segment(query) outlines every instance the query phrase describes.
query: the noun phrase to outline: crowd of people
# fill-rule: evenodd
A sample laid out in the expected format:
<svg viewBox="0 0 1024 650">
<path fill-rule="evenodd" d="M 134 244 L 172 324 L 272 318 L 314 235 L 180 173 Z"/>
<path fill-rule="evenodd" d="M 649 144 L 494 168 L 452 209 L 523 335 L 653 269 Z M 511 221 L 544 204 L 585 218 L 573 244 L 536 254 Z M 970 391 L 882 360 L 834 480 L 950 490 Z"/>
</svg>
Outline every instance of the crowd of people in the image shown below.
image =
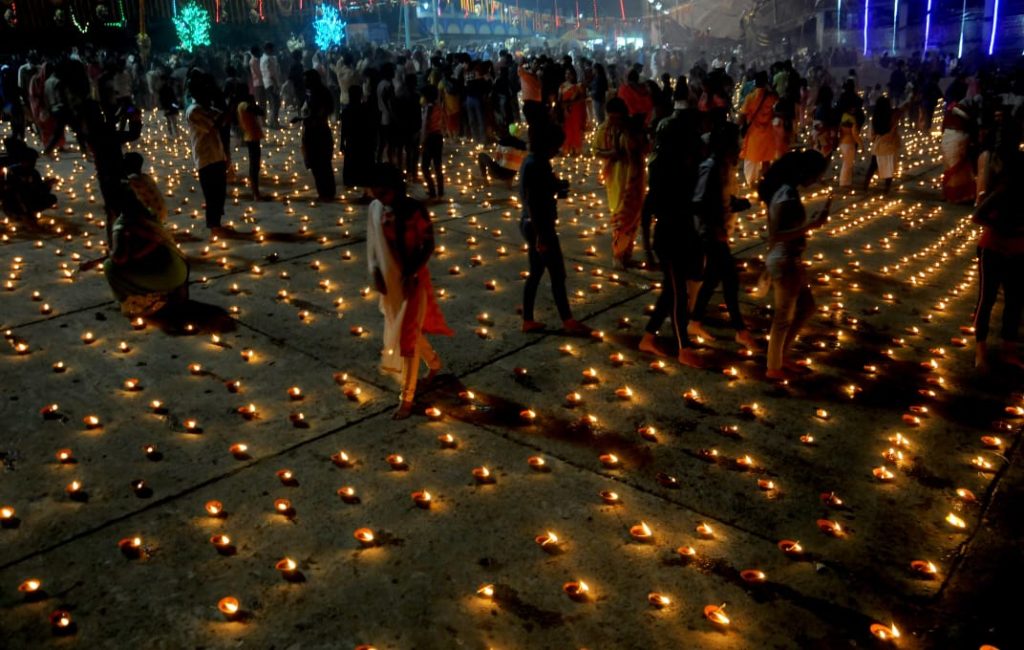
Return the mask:
<svg viewBox="0 0 1024 650">
<path fill-rule="evenodd" d="M 302 158 L 322 203 L 336 200 L 335 149 L 341 152 L 341 184 L 369 203 L 369 269 L 380 294 L 390 355 L 383 366 L 404 376 L 398 417 L 410 413 L 420 359 L 435 373 L 441 362 L 422 334 L 450 332 L 431 295 L 427 267 L 434 241 L 427 211 L 406 187 L 424 184 L 428 201 L 445 197 L 445 152 L 454 142 L 475 144 L 481 183 L 517 181 L 529 267 L 522 303 L 523 332 L 546 331 L 535 317 L 535 296 L 546 272 L 564 332 L 584 336 L 589 330 L 572 315 L 557 228 L 557 200 L 569 191 L 551 163 L 556 156 L 596 156 L 611 221 L 611 251 L 615 266 L 661 272 L 661 293 L 639 346 L 645 353 L 663 356 L 670 350 L 656 339 L 665 319 L 671 320 L 676 358 L 686 366 L 702 366 L 694 339 L 713 340 L 703 323 L 712 294 L 720 284 L 737 343 L 753 351 L 762 346 L 740 311 L 738 272 L 729 246 L 738 213 L 752 208 L 741 187 L 749 188 L 766 208 L 769 246 L 766 264 L 774 311 L 767 347 L 767 377 L 785 380 L 802 370 L 786 358 L 788 350 L 815 306 L 801 258 L 809 232 L 827 222 L 831 200 L 810 216 L 804 210 L 800 189 L 819 182 L 834 162 L 842 189 L 854 187 L 859 150 L 871 155 L 860 185 L 867 190 L 876 174 L 888 193 L 898 177 L 902 128 L 930 131 L 936 110 L 941 117 L 944 195 L 949 201 L 979 203 L 981 288 L 976 321 L 978 364 L 984 364 L 989 313 L 1002 286 L 1006 299 L 1002 336 L 1009 346 L 1015 345 L 1024 281 L 1024 221 L 1012 205 L 1019 193 L 1011 180 L 1019 175 L 1024 73 L 1017 71 L 948 69 L 945 57 L 883 60 L 888 83 L 862 84 L 854 67 L 841 79 L 818 56 L 801 56 L 769 63 L 699 55 L 687 70 L 681 52 L 598 54 L 516 54 L 503 50 L 478 58 L 466 52 L 378 48 L 282 52 L 269 43 L 245 49 L 224 48 L 153 58 L 91 51 L 44 59 L 32 52 L 1 67 L 4 115 L 11 128 L 5 149 L 4 210 L 26 216 L 55 205 L 52 184 L 35 173 L 36 151 L 24 143 L 31 128 L 46 157 L 68 149 L 67 130 L 94 166 L 106 209 L 110 252 L 104 264 L 111 287 L 127 314 L 149 314 L 187 296 L 188 263 L 160 225 L 167 210 L 136 154 L 123 152 L 141 133 L 140 109 L 160 109 L 169 140 L 185 132 L 205 202 L 205 216 L 212 238 L 230 234 L 223 222 L 228 181 L 235 178 L 234 141 L 244 148 L 249 170 L 240 180 L 261 201 L 261 144 L 268 131 L 299 127 Z M 646 259 L 635 260 L 638 235 Z"/>
</svg>

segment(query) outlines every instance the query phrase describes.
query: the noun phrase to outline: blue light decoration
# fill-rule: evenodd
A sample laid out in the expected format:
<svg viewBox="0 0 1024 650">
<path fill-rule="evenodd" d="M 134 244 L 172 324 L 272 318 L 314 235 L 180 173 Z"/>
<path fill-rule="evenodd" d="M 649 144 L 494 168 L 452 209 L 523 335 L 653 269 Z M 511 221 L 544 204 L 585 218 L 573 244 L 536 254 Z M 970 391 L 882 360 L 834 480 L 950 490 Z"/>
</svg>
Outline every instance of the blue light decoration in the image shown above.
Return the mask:
<svg viewBox="0 0 1024 650">
<path fill-rule="evenodd" d="M 180 47 L 187 52 L 191 52 L 197 47 L 210 45 L 210 26 L 211 20 L 208 10 L 201 6 L 194 0 L 189 0 L 173 18 L 174 27 L 179 40 Z"/>
<path fill-rule="evenodd" d="M 961 25 L 958 48 L 958 53 L 957 58 L 961 59 L 963 55 L 964 38 L 967 10 L 966 11 L 967 0 L 963 0 L 961 20 Z"/>
<path fill-rule="evenodd" d="M 842 42 L 842 16 L 841 12 L 842 6 L 842 0 L 837 0 L 836 27 L 836 42 L 839 46 Z"/>
<path fill-rule="evenodd" d="M 864 0 L 864 9 L 863 32 L 863 55 L 868 56 L 868 42 L 869 20 L 869 14 L 870 0 Z"/>
<path fill-rule="evenodd" d="M 991 56 L 994 52 L 994 48 L 996 39 L 996 35 L 998 27 L 999 11 L 999 7 L 1000 3 L 999 0 L 995 0 L 989 45 L 988 48 L 988 55 Z"/>
<path fill-rule="evenodd" d="M 338 9 L 332 5 L 323 4 L 319 7 L 313 24 L 315 32 L 314 42 L 320 50 L 326 50 L 333 46 L 339 46 L 345 37 L 347 22 L 341 19 Z"/>
<path fill-rule="evenodd" d="M 897 46 L 898 23 L 899 9 L 899 0 L 894 0 L 893 11 L 893 29 L 891 50 L 894 55 L 896 54 Z"/>
<path fill-rule="evenodd" d="M 925 32 L 924 39 L 924 44 L 922 54 L 922 58 L 927 54 L 930 37 L 930 31 L 932 7 L 932 0 L 928 0 L 926 10 Z"/>
</svg>

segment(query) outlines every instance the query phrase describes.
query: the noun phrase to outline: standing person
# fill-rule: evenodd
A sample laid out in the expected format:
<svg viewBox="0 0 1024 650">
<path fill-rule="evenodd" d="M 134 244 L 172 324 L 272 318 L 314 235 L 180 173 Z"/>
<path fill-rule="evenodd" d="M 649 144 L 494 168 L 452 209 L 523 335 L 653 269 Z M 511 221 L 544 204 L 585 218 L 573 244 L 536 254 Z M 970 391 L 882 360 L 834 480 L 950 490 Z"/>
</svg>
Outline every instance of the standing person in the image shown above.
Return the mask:
<svg viewBox="0 0 1024 650">
<path fill-rule="evenodd" d="M 260 190 L 261 150 L 261 141 L 265 137 L 260 119 L 263 115 L 263 111 L 253 96 L 249 95 L 237 104 L 237 118 L 241 133 L 243 142 L 247 150 L 248 160 L 248 178 L 253 201 L 259 201 L 263 200 Z"/>
<path fill-rule="evenodd" d="M 884 184 L 884 191 L 888 194 L 892 185 L 897 160 L 901 145 L 898 128 L 899 118 L 899 110 L 893 108 L 887 96 L 881 96 L 875 103 L 871 121 L 871 138 L 872 158 L 864 182 L 864 191 L 868 189 L 875 170 Z"/>
<path fill-rule="evenodd" d="M 205 215 L 206 225 L 212 236 L 221 236 L 229 232 L 222 224 L 226 194 L 227 174 L 227 159 L 220 134 L 221 127 L 226 121 L 224 114 L 213 105 L 212 81 L 204 73 L 190 77 L 188 90 L 193 102 L 186 110 L 185 119 L 189 129 L 189 141 L 206 205 Z"/>
<path fill-rule="evenodd" d="M 427 182 L 429 198 L 434 199 L 444 196 L 444 177 L 442 164 L 444 139 L 444 110 L 437 100 L 437 88 L 433 86 L 426 86 L 423 91 L 423 103 L 420 134 L 420 139 L 422 150 L 422 172 Z"/>
<path fill-rule="evenodd" d="M 691 202 L 679 199 L 692 194 L 703 144 L 700 135 L 700 115 L 687 104 L 688 90 L 685 83 L 678 83 L 674 91 L 675 107 L 674 113 L 660 123 L 655 134 L 655 149 L 649 167 L 649 190 L 647 206 L 655 219 L 653 248 L 663 275 L 661 290 L 639 345 L 639 351 L 660 356 L 666 356 L 656 343 L 657 334 L 667 316 L 671 318 L 680 364 L 699 368 L 702 363 L 687 333 L 690 309 L 700 284 L 703 257 L 694 227 Z"/>
<path fill-rule="evenodd" d="M 626 104 L 621 98 L 616 97 L 608 101 L 606 108 L 606 120 L 597 130 L 594 140 L 597 156 L 604 161 L 602 176 L 607 195 L 607 204 L 613 228 L 612 248 L 615 265 L 619 268 L 626 268 L 631 261 L 635 237 L 641 221 L 646 176 L 644 163 L 645 149 L 642 132 L 642 125 L 631 123 Z M 645 118 L 639 114 L 638 123 Z"/>
<path fill-rule="evenodd" d="M 778 98 L 768 85 L 768 76 L 766 72 L 760 71 L 754 75 L 754 89 L 747 95 L 740 109 L 739 122 L 741 130 L 744 134 L 740 156 L 744 163 L 744 173 L 748 186 L 753 187 L 762 176 L 764 164 L 774 160 L 777 152 L 776 136 L 773 129 L 774 107 Z"/>
<path fill-rule="evenodd" d="M 743 208 L 742 201 L 736 198 L 736 168 L 738 164 L 739 148 L 738 132 L 732 124 L 724 123 L 710 133 L 711 154 L 699 167 L 697 184 L 693 197 L 694 219 L 697 233 L 701 241 L 706 262 L 703 283 L 697 296 L 688 326 L 688 334 L 714 339 L 701 325 L 713 292 L 720 283 L 732 326 L 736 330 L 735 341 L 750 350 L 757 350 L 757 344 L 745 323 L 739 305 L 739 277 L 729 244 L 729 239 L 735 227 L 734 207 Z"/>
<path fill-rule="evenodd" d="M 2 114 L 11 124 L 12 135 L 19 140 L 24 140 L 26 127 L 25 118 L 25 107 L 22 101 L 22 95 L 18 85 L 18 69 L 12 61 L 0 66 L 0 96 L 3 107 Z"/>
<path fill-rule="evenodd" d="M 46 83 L 51 74 L 53 66 L 50 62 L 44 62 L 38 69 L 37 73 L 31 78 L 28 89 L 30 113 L 36 126 L 37 133 L 44 144 L 50 142 L 54 135 L 57 123 L 50 109 L 46 96 Z M 64 142 L 62 134 L 58 141 L 58 149 L 63 150 Z"/>
<path fill-rule="evenodd" d="M 609 90 L 609 80 L 604 65 L 600 63 L 596 63 L 593 68 L 594 74 L 589 89 L 590 98 L 593 109 L 594 120 L 596 124 L 602 123 L 605 118 L 605 107 L 606 97 Z"/>
<path fill-rule="evenodd" d="M 640 83 L 638 69 L 634 67 L 628 71 L 626 83 L 618 88 L 616 97 L 625 103 L 627 116 L 642 114 L 645 126 L 650 120 L 654 107 L 654 99 L 647 85 Z"/>
<path fill-rule="evenodd" d="M 250 50 L 248 62 L 249 80 L 250 91 L 257 105 L 265 111 L 267 99 L 263 82 L 263 78 L 261 68 L 261 58 L 262 54 L 261 49 L 258 45 L 253 45 Z"/>
<path fill-rule="evenodd" d="M 577 74 L 574 68 L 570 66 L 565 68 L 565 80 L 559 91 L 559 100 L 562 112 L 563 126 L 565 133 L 565 142 L 563 146 L 563 153 L 572 156 L 583 154 L 583 141 L 587 118 L 586 91 L 582 84 L 578 83 Z"/>
<path fill-rule="evenodd" d="M 363 89 L 361 85 L 353 85 L 348 88 L 349 102 L 342 111 L 340 141 L 340 147 L 343 154 L 343 182 L 346 188 L 362 187 L 366 192 L 370 183 L 370 173 L 374 164 L 375 131 L 367 126 L 372 124 L 372 116 L 368 106 L 363 100 Z M 364 194 L 364 198 L 370 198 Z"/>
<path fill-rule="evenodd" d="M 399 404 L 393 415 L 393 419 L 405 419 L 411 414 L 421 359 L 428 366 L 430 379 L 441 369 L 441 361 L 424 334 L 452 335 L 435 299 L 427 264 L 435 249 L 433 229 L 428 212 L 422 204 L 407 195 L 401 171 L 393 165 L 381 164 L 374 167 L 371 191 L 375 199 L 369 209 L 367 236 L 367 256 L 369 271 L 380 297 L 380 310 L 384 317 L 382 370 L 400 374 L 402 385 Z"/>
<path fill-rule="evenodd" d="M 851 112 L 847 111 L 842 114 L 839 127 L 839 148 L 841 160 L 841 165 L 839 179 L 839 188 L 852 188 L 857 149 L 861 143 L 860 131 L 856 116 Z"/>
<path fill-rule="evenodd" d="M 529 141 L 529 152 L 520 170 L 520 202 L 522 206 L 520 230 L 528 246 L 529 274 L 524 285 L 522 331 L 528 333 L 543 331 L 545 325 L 534 319 L 534 307 L 537 291 L 545 270 L 549 275 L 554 300 L 566 334 L 587 335 L 591 329 L 573 318 L 566 290 L 566 271 L 555 224 L 557 217 L 557 197 L 565 197 L 568 190 L 568 183 L 558 178 L 552 169 L 551 160 L 560 151 L 564 138 L 561 127 L 542 120 L 530 126 Z"/>
<path fill-rule="evenodd" d="M 381 69 L 381 77 L 375 89 L 375 96 L 380 117 L 380 124 L 376 157 L 377 162 L 386 161 L 396 165 L 399 161 L 399 138 L 397 137 L 398 127 L 395 123 L 394 115 L 395 109 L 395 90 L 393 81 L 395 69 L 392 63 L 385 63 Z"/>
<path fill-rule="evenodd" d="M 178 117 L 180 110 L 180 106 L 175 87 L 175 83 L 166 69 L 163 69 L 160 76 L 161 82 L 158 92 L 158 102 L 160 109 L 164 116 L 169 136 L 172 140 L 177 138 L 179 132 L 178 121 Z"/>
<path fill-rule="evenodd" d="M 267 102 L 267 112 L 270 117 L 270 129 L 280 129 L 279 115 L 280 111 L 282 79 L 280 68 L 275 52 L 275 45 L 269 42 L 264 45 L 263 55 L 260 59 L 260 71 Z"/>
<path fill-rule="evenodd" d="M 302 79 L 305 97 L 300 116 L 293 119 L 302 122 L 301 144 L 304 164 L 312 172 L 318 197 L 322 201 L 334 201 L 336 194 L 336 182 L 332 163 L 333 153 L 333 137 L 328 120 L 334 114 L 334 103 L 329 91 L 316 70 L 305 70 Z"/>
<path fill-rule="evenodd" d="M 339 89 L 339 111 L 343 111 L 351 101 L 349 91 L 350 87 L 354 85 L 361 85 L 362 81 L 359 74 L 355 69 L 352 55 L 348 52 L 344 52 L 338 61 L 334 69 Z"/>
<path fill-rule="evenodd" d="M 787 379 L 796 368 L 786 363 L 785 356 L 803 326 L 814 312 L 815 302 L 807 280 L 807 273 L 801 258 L 806 246 L 806 234 L 827 223 L 831 201 L 831 197 L 819 212 L 808 218 L 799 193 L 799 188 L 818 182 L 827 168 L 827 161 L 818 151 L 808 150 L 788 153 L 771 166 L 758 187 L 759 198 L 768 206 L 769 252 L 766 259 L 766 268 L 771 278 L 773 293 L 773 312 L 767 356 L 767 377 L 774 381 Z"/>
<path fill-rule="evenodd" d="M 978 244 L 979 294 L 974 317 L 975 341 L 975 366 L 982 370 L 987 369 L 987 342 L 991 312 L 1002 286 L 1004 297 L 1001 336 L 1003 344 L 1002 359 L 1017 366 L 1022 366 L 1018 348 L 1018 336 L 1024 297 L 1024 218 L 1020 206 L 1024 195 L 1019 184 L 1024 175 L 1024 155 L 1019 148 L 1021 139 L 1019 129 L 1011 124 L 1007 115 L 1007 124 L 1001 131 L 989 164 L 988 191 L 973 216 L 973 221 L 984 228 Z M 1018 108 L 1018 120 L 1022 110 Z"/>
</svg>

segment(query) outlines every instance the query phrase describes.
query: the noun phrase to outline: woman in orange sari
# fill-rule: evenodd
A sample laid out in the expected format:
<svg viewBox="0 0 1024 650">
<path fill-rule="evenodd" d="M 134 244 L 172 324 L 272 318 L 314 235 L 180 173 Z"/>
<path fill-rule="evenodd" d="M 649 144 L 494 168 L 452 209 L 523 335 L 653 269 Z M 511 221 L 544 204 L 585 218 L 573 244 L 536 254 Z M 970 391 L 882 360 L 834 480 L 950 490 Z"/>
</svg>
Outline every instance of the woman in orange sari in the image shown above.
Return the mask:
<svg viewBox="0 0 1024 650">
<path fill-rule="evenodd" d="M 559 92 L 559 101 L 561 106 L 565 136 L 565 141 L 563 145 L 563 154 L 572 156 L 582 154 L 583 148 L 583 141 L 587 118 L 586 93 L 583 85 L 578 83 L 577 73 L 573 67 L 567 67 L 565 73 L 565 81 L 561 86 Z"/>
<path fill-rule="evenodd" d="M 375 199 L 370 206 L 367 233 L 367 257 L 370 274 L 380 295 L 380 309 L 384 317 L 382 371 L 400 374 L 402 385 L 399 405 L 393 414 L 393 419 L 404 419 L 411 415 L 421 360 L 428 366 L 428 380 L 441 369 L 441 360 L 426 338 L 426 334 L 452 335 L 435 299 L 427 263 L 434 250 L 433 230 L 429 215 L 423 204 L 407 195 L 401 171 L 391 164 L 381 164 L 374 171 L 371 192 Z"/>
<path fill-rule="evenodd" d="M 778 145 L 775 132 L 773 128 L 774 108 L 778 97 L 768 86 L 768 77 L 766 72 L 760 71 L 754 76 L 755 89 L 746 97 L 740 110 L 740 125 L 745 131 L 740 157 L 744 162 L 744 173 L 749 187 L 756 185 L 763 172 L 764 163 L 770 162 L 776 159 L 778 152 Z"/>
<path fill-rule="evenodd" d="M 616 96 L 607 102 L 606 109 L 606 120 L 600 126 L 595 135 L 595 152 L 604 162 L 601 176 L 606 189 L 608 209 L 613 230 L 612 246 L 615 267 L 626 268 L 631 260 L 637 231 L 640 225 L 646 182 L 646 168 L 645 164 L 646 144 L 643 133 L 643 113 L 630 117 L 625 102 Z"/>
</svg>

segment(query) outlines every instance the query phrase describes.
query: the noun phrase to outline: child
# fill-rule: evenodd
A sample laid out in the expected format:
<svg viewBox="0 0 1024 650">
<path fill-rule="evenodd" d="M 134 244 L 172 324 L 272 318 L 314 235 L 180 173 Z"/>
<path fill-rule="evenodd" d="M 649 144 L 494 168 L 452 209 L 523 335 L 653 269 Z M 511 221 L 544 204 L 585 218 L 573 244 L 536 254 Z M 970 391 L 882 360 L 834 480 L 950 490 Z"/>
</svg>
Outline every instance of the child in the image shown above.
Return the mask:
<svg viewBox="0 0 1024 650">
<path fill-rule="evenodd" d="M 444 180 L 442 164 L 443 149 L 444 111 L 441 105 L 437 100 L 438 96 L 437 88 L 432 86 L 426 86 L 423 91 L 422 125 L 420 131 L 420 142 L 422 150 L 421 168 L 427 182 L 429 198 L 434 199 L 444 196 Z"/>
<path fill-rule="evenodd" d="M 128 186 L 138 201 L 159 224 L 166 220 L 167 210 L 163 196 L 154 179 L 142 171 L 144 160 L 143 156 L 136 152 L 130 152 L 124 155 L 123 167 Z"/>
<path fill-rule="evenodd" d="M 261 163 L 261 144 L 264 134 L 260 119 L 264 112 L 251 94 L 247 94 L 243 100 L 239 102 L 237 108 L 238 122 L 242 135 L 242 139 L 247 148 L 249 164 L 248 177 L 253 200 L 258 201 L 263 200 L 259 186 Z"/>
</svg>

